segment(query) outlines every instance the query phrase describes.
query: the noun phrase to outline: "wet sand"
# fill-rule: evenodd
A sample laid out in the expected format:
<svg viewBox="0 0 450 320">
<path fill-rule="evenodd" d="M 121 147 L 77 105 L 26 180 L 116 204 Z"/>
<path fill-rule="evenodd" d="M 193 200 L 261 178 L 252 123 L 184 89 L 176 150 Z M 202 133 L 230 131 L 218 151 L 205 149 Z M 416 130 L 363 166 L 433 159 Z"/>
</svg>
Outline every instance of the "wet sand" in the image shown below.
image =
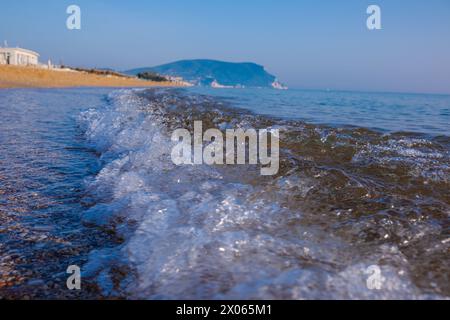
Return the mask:
<svg viewBox="0 0 450 320">
<path fill-rule="evenodd" d="M 107 76 L 91 74 L 84 72 L 57 70 L 52 70 L 30 67 L 22 67 L 6 65 L 0 65 L 0 88 L 55 88 L 78 87 L 142 87 L 165 86 L 182 86 L 182 83 L 170 82 L 157 82 L 140 80 L 135 78 L 130 78 L 114 76 Z"/>
</svg>

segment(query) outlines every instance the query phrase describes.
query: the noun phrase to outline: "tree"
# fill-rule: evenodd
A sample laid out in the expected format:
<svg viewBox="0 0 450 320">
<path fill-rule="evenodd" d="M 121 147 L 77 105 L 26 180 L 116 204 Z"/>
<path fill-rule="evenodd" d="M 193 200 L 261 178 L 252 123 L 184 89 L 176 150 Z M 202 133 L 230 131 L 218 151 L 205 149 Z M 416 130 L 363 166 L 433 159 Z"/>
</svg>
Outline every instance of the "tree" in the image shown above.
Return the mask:
<svg viewBox="0 0 450 320">
<path fill-rule="evenodd" d="M 164 77 L 159 75 L 159 74 L 152 72 L 143 72 L 137 74 L 137 77 L 141 79 L 154 81 L 159 82 L 167 81 L 168 80 Z"/>
</svg>

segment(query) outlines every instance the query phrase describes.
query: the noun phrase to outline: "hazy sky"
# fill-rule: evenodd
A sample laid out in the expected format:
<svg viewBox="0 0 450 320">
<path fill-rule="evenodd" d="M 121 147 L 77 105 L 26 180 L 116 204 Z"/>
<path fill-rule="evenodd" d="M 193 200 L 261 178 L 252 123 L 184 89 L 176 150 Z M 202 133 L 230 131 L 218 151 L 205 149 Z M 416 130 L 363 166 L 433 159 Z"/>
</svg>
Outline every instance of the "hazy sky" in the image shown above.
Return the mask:
<svg viewBox="0 0 450 320">
<path fill-rule="evenodd" d="M 7 40 L 10 46 L 19 46 L 39 51 L 44 61 L 49 58 L 71 65 L 95 67 L 110 67 L 122 70 L 136 67 L 151 66 L 182 59 L 207 58 L 238 62 L 251 61 L 264 65 L 267 70 L 292 87 L 322 89 L 450 93 L 450 0 L 347 0 L 343 1 L 331 0 L 271 0 L 229 0 L 225 1 L 187 0 L 116 0 L 14 0 L 0 4 L 0 41 Z M 366 10 L 369 4 L 378 4 L 382 10 L 382 30 L 369 31 L 366 26 Z M 82 12 L 82 29 L 70 31 L 66 27 L 66 7 L 71 4 L 80 5 Z"/>
</svg>

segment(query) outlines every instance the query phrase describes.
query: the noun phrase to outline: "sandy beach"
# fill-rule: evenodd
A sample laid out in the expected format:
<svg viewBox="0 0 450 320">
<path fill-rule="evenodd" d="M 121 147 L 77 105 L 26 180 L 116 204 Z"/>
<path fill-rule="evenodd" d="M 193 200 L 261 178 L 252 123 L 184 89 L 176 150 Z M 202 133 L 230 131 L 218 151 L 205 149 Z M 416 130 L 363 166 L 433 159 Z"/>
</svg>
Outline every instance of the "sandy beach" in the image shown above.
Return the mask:
<svg viewBox="0 0 450 320">
<path fill-rule="evenodd" d="M 141 87 L 164 86 L 181 86 L 184 84 L 173 82 L 157 82 L 140 80 L 135 78 L 129 78 L 109 75 L 107 76 L 92 74 L 85 72 L 58 70 L 52 70 L 30 67 L 22 67 L 7 65 L 0 65 L 0 88 L 53 88 L 76 87 Z"/>
</svg>

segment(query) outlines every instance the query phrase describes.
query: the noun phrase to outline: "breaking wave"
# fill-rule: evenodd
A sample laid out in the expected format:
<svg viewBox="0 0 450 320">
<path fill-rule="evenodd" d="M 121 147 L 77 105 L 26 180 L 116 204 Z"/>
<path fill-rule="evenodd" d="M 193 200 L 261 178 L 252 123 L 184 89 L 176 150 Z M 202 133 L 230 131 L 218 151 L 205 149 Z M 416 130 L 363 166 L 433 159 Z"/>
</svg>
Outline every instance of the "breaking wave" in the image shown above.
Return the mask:
<svg viewBox="0 0 450 320">
<path fill-rule="evenodd" d="M 105 230 L 115 237 L 117 245 L 96 249 L 90 253 L 88 262 L 83 268 L 83 276 L 91 279 L 105 297 L 124 297 L 154 299 L 339 299 L 441 298 L 450 296 L 449 264 L 450 164 L 450 139 L 445 136 L 427 138 L 417 134 L 398 133 L 384 134 L 361 128 L 334 128 L 258 115 L 231 106 L 224 100 L 179 89 L 153 89 L 149 90 L 121 90 L 108 95 L 108 105 L 83 112 L 78 119 L 89 141 L 99 154 L 103 168 L 88 187 L 90 208 L 83 215 L 84 224 Z M 175 128 L 192 128 L 194 120 L 202 120 L 205 128 L 231 128 L 280 129 L 280 173 L 273 177 L 262 177 L 257 166 L 240 165 L 234 166 L 175 166 L 169 158 L 173 144 L 169 138 Z M 368 290 L 368 268 L 373 265 L 379 266 L 383 278 L 381 290 Z"/>
</svg>

